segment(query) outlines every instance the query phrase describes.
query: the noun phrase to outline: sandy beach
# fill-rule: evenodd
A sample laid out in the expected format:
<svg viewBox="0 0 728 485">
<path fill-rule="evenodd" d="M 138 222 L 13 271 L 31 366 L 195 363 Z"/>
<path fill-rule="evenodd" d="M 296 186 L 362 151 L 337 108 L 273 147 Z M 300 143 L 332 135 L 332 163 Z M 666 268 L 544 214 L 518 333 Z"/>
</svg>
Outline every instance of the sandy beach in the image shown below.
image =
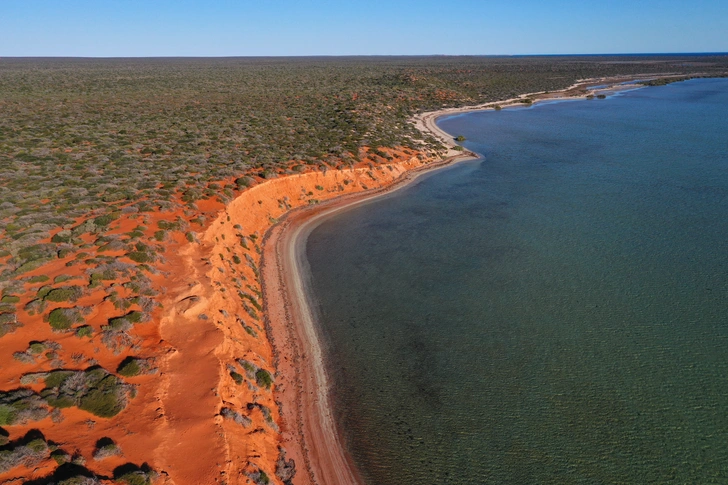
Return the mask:
<svg viewBox="0 0 728 485">
<path fill-rule="evenodd" d="M 442 117 L 477 111 L 504 109 L 530 106 L 541 102 L 584 99 L 601 95 L 608 95 L 622 91 L 642 88 L 640 84 L 628 84 L 640 79 L 660 79 L 681 78 L 686 76 L 672 73 L 652 74 L 582 79 L 563 90 L 547 92 L 538 92 L 522 94 L 516 97 L 504 100 L 484 103 L 476 105 L 442 109 L 417 115 L 410 121 L 421 131 L 432 135 L 447 147 L 449 156 L 456 154 L 458 146 L 454 139 L 454 135 L 448 134 L 437 126 L 437 120 Z M 694 73 L 692 77 L 700 77 L 703 73 Z"/>
<path fill-rule="evenodd" d="M 296 461 L 298 471 L 293 483 L 298 484 L 334 484 L 350 485 L 363 483 L 341 439 L 341 434 L 334 420 L 329 401 L 329 380 L 325 371 L 324 358 L 311 309 L 306 284 L 307 274 L 305 257 L 303 253 L 308 235 L 318 225 L 329 217 L 405 187 L 424 173 L 462 161 L 476 158 L 473 154 L 460 152 L 455 156 L 410 170 L 385 187 L 363 193 L 347 195 L 323 203 L 314 207 L 295 210 L 288 214 L 283 221 L 271 229 L 264 243 L 262 275 L 267 325 L 276 355 L 278 372 L 284 380 L 279 386 L 279 399 L 282 405 L 282 444 L 288 456 Z"/>
</svg>

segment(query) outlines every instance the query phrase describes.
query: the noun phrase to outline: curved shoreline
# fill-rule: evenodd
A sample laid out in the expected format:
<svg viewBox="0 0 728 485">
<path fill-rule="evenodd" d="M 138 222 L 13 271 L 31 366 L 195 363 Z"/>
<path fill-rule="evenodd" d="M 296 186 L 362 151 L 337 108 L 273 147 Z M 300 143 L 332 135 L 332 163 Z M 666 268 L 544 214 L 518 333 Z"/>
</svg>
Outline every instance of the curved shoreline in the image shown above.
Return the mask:
<svg viewBox="0 0 728 485">
<path fill-rule="evenodd" d="M 449 134 L 437 126 L 436 121 L 442 117 L 487 110 L 504 109 L 515 107 L 528 107 L 544 101 L 557 101 L 587 99 L 591 96 L 611 94 L 622 91 L 642 88 L 647 86 L 637 83 L 638 80 L 646 80 L 692 78 L 705 77 L 706 73 L 697 72 L 689 74 L 681 74 L 669 73 L 620 76 L 582 79 L 568 87 L 558 91 L 525 93 L 513 98 L 467 106 L 451 108 L 445 108 L 434 111 L 421 113 L 413 117 L 411 121 L 420 131 L 431 134 L 448 148 L 447 156 L 455 155 L 458 146 L 455 142 L 453 135 Z M 531 103 L 523 103 L 528 98 Z"/>
<path fill-rule="evenodd" d="M 453 136 L 440 129 L 436 122 L 440 117 L 503 107 L 524 106 L 523 100 L 527 98 L 533 102 L 583 99 L 590 95 L 611 93 L 643 86 L 622 84 L 641 78 L 640 76 L 582 79 L 565 89 L 549 93 L 528 93 L 508 100 L 458 108 L 448 108 L 418 115 L 411 120 L 418 129 L 435 137 L 447 147 L 446 159 L 410 170 L 385 187 L 334 198 L 312 207 L 303 207 L 290 211 L 266 233 L 263 243 L 262 280 L 267 330 L 274 352 L 280 383 L 278 387 L 282 421 L 281 434 L 283 447 L 288 457 L 295 460 L 298 472 L 292 482 L 296 485 L 363 485 L 363 481 L 335 423 L 329 398 L 329 379 L 326 373 L 323 353 L 305 282 L 307 276 L 304 249 L 309 234 L 329 217 L 405 187 L 423 174 L 448 166 L 457 161 L 480 158 L 456 144 Z M 659 78 L 682 77 L 670 74 L 648 76 L 653 79 Z"/>
<path fill-rule="evenodd" d="M 278 386 L 282 411 L 281 436 L 287 457 L 294 459 L 298 470 L 293 482 L 297 485 L 307 484 L 358 485 L 363 483 L 334 420 L 329 399 L 329 379 L 326 372 L 324 357 L 305 282 L 306 278 L 304 248 L 309 234 L 329 217 L 406 187 L 422 175 L 461 161 L 478 159 L 471 152 L 462 152 L 455 156 L 410 170 L 385 187 L 335 198 L 314 206 L 295 209 L 287 214 L 267 233 L 263 242 L 262 277 L 267 331 L 273 347 L 281 382 Z"/>
</svg>

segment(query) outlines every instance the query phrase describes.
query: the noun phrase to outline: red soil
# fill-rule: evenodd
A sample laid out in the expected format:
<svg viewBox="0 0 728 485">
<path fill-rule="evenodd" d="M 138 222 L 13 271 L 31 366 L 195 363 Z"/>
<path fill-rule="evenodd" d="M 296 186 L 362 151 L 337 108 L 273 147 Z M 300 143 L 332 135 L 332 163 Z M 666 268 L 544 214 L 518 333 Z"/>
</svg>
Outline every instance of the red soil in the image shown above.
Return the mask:
<svg viewBox="0 0 728 485">
<path fill-rule="evenodd" d="M 91 339 L 53 331 L 40 315 L 30 315 L 23 309 L 41 286 L 88 285 L 87 265 L 65 266 L 76 254 L 52 261 L 24 276 L 47 275 L 51 280 L 41 283 L 28 283 L 17 307 L 18 319 L 24 326 L 4 336 L 0 348 L 0 391 L 21 387 L 20 375 L 59 368 L 84 369 L 95 363 L 113 373 L 128 355 L 153 359 L 159 373 L 126 378 L 139 391 L 123 412 L 107 420 L 75 408 L 62 409 L 62 422 L 50 419 L 5 427 L 13 441 L 35 428 L 70 454 L 76 452 L 86 458 L 86 467 L 98 475 L 112 476 L 114 468 L 126 463 L 147 464 L 160 473 L 162 483 L 187 484 L 218 483 L 248 483 L 248 475 L 262 470 L 274 484 L 283 483 L 276 475 L 276 463 L 283 445 L 299 470 L 294 483 L 310 483 L 307 459 L 296 446 L 296 423 L 279 414 L 280 409 L 297 409 L 284 390 L 292 377 L 284 362 L 292 353 L 281 344 L 277 362 L 262 312 L 262 289 L 260 274 L 263 236 L 291 208 L 313 205 L 323 200 L 388 185 L 404 173 L 425 163 L 413 152 L 392 152 L 390 163 L 363 163 L 355 168 L 303 173 L 263 181 L 244 191 L 227 206 L 217 201 L 198 201 L 195 213 L 181 211 L 128 214 L 111 223 L 106 234 L 127 234 L 140 225 L 145 226 L 143 240 L 150 241 L 159 221 L 188 220 L 203 213 L 208 217 L 206 227 L 195 235 L 200 242 L 189 243 L 182 232 L 168 232 L 163 260 L 153 264 L 152 287 L 160 293 L 154 298 L 160 305 L 152 312 L 150 321 L 133 326 L 133 347 L 116 354 L 100 342 L 99 329 L 110 319 L 141 308 L 136 305 L 121 311 L 106 297 L 114 290 L 120 298 L 133 295 L 120 284 L 128 281 L 128 276 L 85 291 L 79 301 L 50 304 L 46 308 L 82 306 L 90 307 L 84 322 L 95 329 Z M 40 357 L 33 364 L 15 361 L 12 353 L 25 351 L 31 341 L 53 340 L 62 346 L 54 362 Z M 51 474 L 57 465 L 49 459 L 32 468 L 17 467 L 0 475 L 0 483 L 17 483 Z M 112 438 L 123 450 L 123 456 L 96 461 L 91 458 L 97 439 Z M 235 360 L 242 359 L 274 376 L 270 389 L 258 383 Z M 238 413 L 241 424 L 220 415 L 223 407 Z M 57 275 L 69 275 L 75 279 L 53 284 Z M 107 251 L 101 254 L 124 258 L 122 252 Z M 85 251 L 93 258 L 98 247 L 91 245 Z M 83 240 L 91 244 L 96 236 L 84 235 Z M 42 382 L 28 387 L 41 391 Z"/>
</svg>

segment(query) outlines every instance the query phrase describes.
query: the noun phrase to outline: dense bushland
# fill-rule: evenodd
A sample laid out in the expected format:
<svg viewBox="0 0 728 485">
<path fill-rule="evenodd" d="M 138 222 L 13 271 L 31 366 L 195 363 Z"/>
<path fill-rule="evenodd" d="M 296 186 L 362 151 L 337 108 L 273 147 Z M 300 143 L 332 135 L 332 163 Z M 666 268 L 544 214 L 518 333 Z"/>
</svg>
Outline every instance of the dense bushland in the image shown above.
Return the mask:
<svg viewBox="0 0 728 485">
<path fill-rule="evenodd" d="M 81 232 L 101 231 L 125 211 L 147 211 L 174 205 L 173 193 L 181 193 L 185 203 L 220 195 L 230 197 L 238 187 L 211 187 L 208 183 L 251 172 L 270 177 L 276 167 L 288 167 L 293 159 L 301 165 L 335 164 L 356 160 L 362 147 L 434 147 L 437 142 L 417 132 L 406 120 L 416 112 L 441 107 L 506 99 L 519 93 L 558 90 L 586 77 L 656 72 L 723 72 L 728 64 L 727 57 L 439 57 L 193 59 L 0 59 L 0 233 L 13 256 L 8 269 L 27 271 L 57 255 L 58 245 L 71 243 Z M 95 214 L 81 230 L 56 234 L 52 245 L 32 246 L 32 242 L 60 226 L 71 227 L 76 217 Z M 135 251 L 128 256 L 146 263 L 149 252 Z"/>
</svg>

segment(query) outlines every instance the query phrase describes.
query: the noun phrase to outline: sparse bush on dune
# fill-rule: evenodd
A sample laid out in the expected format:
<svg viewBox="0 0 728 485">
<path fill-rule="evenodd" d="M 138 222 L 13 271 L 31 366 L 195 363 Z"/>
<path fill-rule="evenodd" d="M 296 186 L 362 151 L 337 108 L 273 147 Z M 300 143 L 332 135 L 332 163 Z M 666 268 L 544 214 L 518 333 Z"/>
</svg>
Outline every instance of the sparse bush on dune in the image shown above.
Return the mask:
<svg viewBox="0 0 728 485">
<path fill-rule="evenodd" d="M 242 375 L 237 372 L 233 371 L 231 371 L 230 374 L 231 377 L 236 384 L 242 384 L 244 379 Z"/>
<path fill-rule="evenodd" d="M 121 448 L 110 438 L 102 438 L 96 442 L 96 448 L 92 455 L 94 460 L 102 460 L 112 456 L 117 456 L 122 454 Z"/>
<path fill-rule="evenodd" d="M 75 333 L 76 337 L 81 338 L 88 337 L 88 338 L 92 337 L 94 332 L 93 328 L 89 325 L 84 325 L 77 328 Z"/>
<path fill-rule="evenodd" d="M 114 481 L 124 485 L 151 485 L 159 476 L 157 472 L 152 469 L 146 463 L 139 466 L 132 464 L 127 464 L 117 468 L 114 471 Z"/>
<path fill-rule="evenodd" d="M 258 385 L 267 389 L 270 388 L 273 383 L 273 378 L 268 370 L 262 369 L 258 369 L 255 374 L 255 378 Z"/>
<path fill-rule="evenodd" d="M 69 330 L 74 324 L 83 322 L 84 320 L 83 316 L 79 310 L 75 308 L 56 308 L 47 315 L 47 321 L 54 330 L 61 331 Z"/>
<path fill-rule="evenodd" d="M 45 358 L 54 358 L 57 354 L 56 352 L 61 349 L 61 345 L 59 343 L 48 340 L 41 342 L 31 342 L 25 351 L 13 353 L 13 358 L 23 363 L 30 364 L 35 363 L 37 358 L 45 352 Z"/>
<path fill-rule="evenodd" d="M 125 377 L 132 377 L 141 374 L 141 368 L 139 364 L 138 359 L 128 359 L 121 363 L 117 371 L 119 374 Z"/>
<path fill-rule="evenodd" d="M 57 450 L 52 451 L 50 455 L 53 460 L 60 466 L 71 462 L 72 456 L 64 450 L 60 449 L 55 449 Z"/>
<path fill-rule="evenodd" d="M 0 392 L 0 426 L 23 424 L 33 421 L 38 421 L 48 416 L 49 412 L 46 402 L 32 390 L 20 388 L 12 391 Z"/>
<path fill-rule="evenodd" d="M 106 418 L 113 417 L 125 408 L 132 388 L 117 377 L 100 368 L 92 368 L 85 371 L 66 371 L 60 370 L 50 372 L 45 380 L 46 388 L 41 392 L 41 396 L 53 407 L 66 407 L 75 406 L 97 416 Z"/>
<path fill-rule="evenodd" d="M 67 286 L 52 289 L 42 298 L 46 301 L 57 302 L 64 302 L 69 301 L 74 302 L 80 298 L 83 293 L 82 289 L 78 286 Z"/>
<path fill-rule="evenodd" d="M 231 420 L 240 425 L 247 428 L 252 424 L 252 420 L 248 417 L 241 414 L 227 407 L 223 407 L 220 412 L 220 415 L 226 419 Z"/>
<path fill-rule="evenodd" d="M 250 473 L 248 473 L 248 477 L 254 484 L 259 485 L 267 485 L 270 483 L 270 479 L 266 473 L 259 469 L 258 470 Z"/>
<path fill-rule="evenodd" d="M 132 324 L 125 319 L 121 318 L 115 325 L 105 325 L 101 327 L 101 340 L 104 345 L 118 355 L 123 349 L 130 348 L 133 344 L 133 338 L 129 335 L 128 330 L 132 329 Z"/>
<path fill-rule="evenodd" d="M 0 313 L 0 338 L 4 336 L 9 333 L 14 332 L 18 328 L 24 326 L 17 319 L 16 313 Z"/>
<path fill-rule="evenodd" d="M 21 439 L 15 442 L 7 444 L 0 452 L 0 473 L 6 472 L 14 468 L 22 465 L 28 467 L 33 467 L 45 459 L 50 455 L 50 449 L 43 436 L 38 430 L 31 430 Z"/>
<path fill-rule="evenodd" d="M 156 373 L 158 369 L 154 365 L 154 360 L 150 358 L 127 357 L 120 364 L 117 370 L 119 374 L 125 377 L 131 377 L 146 374 Z"/>
<path fill-rule="evenodd" d="M 129 259 L 138 263 L 148 263 L 152 262 L 156 260 L 156 256 L 152 253 L 147 251 L 133 251 L 126 254 Z"/>
<path fill-rule="evenodd" d="M 28 379 L 20 379 L 29 383 L 37 382 L 42 379 L 46 386 L 39 394 L 32 390 L 23 388 L 0 393 L 0 425 L 12 425 L 41 420 L 50 414 L 50 408 L 65 408 L 74 406 L 100 417 L 108 418 L 116 415 L 126 407 L 128 400 L 134 393 L 133 387 L 101 368 L 91 368 L 84 371 L 58 370 L 27 375 Z"/>
<path fill-rule="evenodd" d="M 116 468 L 113 473 L 113 478 L 103 475 L 98 476 L 92 471 L 85 467 L 85 459 L 79 454 L 70 455 L 65 451 L 58 449 L 50 453 L 50 457 L 54 459 L 59 465 L 53 473 L 45 477 L 35 479 L 27 483 L 51 485 L 94 485 L 111 484 L 136 485 L 150 485 L 156 481 L 159 475 L 145 463 L 140 466 L 129 463 Z M 48 446 L 49 450 L 53 446 Z"/>
<path fill-rule="evenodd" d="M 36 299 L 32 300 L 25 305 L 24 309 L 29 315 L 33 315 L 42 313 L 46 309 L 47 303 L 41 297 Z"/>
</svg>

